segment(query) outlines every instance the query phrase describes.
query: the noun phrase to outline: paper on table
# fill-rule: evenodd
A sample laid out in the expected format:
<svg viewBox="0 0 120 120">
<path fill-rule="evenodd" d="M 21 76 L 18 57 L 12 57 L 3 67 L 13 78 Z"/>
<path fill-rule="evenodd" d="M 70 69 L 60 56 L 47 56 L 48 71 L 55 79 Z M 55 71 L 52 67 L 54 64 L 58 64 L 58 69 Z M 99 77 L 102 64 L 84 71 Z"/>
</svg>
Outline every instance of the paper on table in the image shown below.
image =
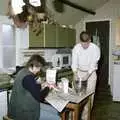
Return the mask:
<svg viewBox="0 0 120 120">
<path fill-rule="evenodd" d="M 61 98 L 57 95 L 59 94 L 54 94 L 53 96 L 53 93 L 51 93 L 44 99 L 49 103 L 56 109 L 60 112 L 64 109 L 67 104 L 68 104 L 69 100 L 63 99 L 59 99 Z"/>
<path fill-rule="evenodd" d="M 69 93 L 67 94 L 62 93 L 58 94 L 59 98 L 60 99 L 64 99 L 74 103 L 79 103 L 88 96 L 94 93 L 91 91 L 86 91 L 86 93 L 82 93 L 82 91 L 79 95 L 77 94 L 73 91 L 69 91 Z"/>
<path fill-rule="evenodd" d="M 62 111 L 69 102 L 79 103 L 88 96 L 94 93 L 95 92 L 90 91 L 86 91 L 86 93 L 84 94 L 77 95 L 79 94 L 77 94 L 73 91 L 69 91 L 69 93 L 67 94 L 62 93 L 64 92 L 56 92 L 56 93 L 52 91 L 49 95 L 45 98 L 48 103 L 49 103 L 60 112 Z"/>
</svg>

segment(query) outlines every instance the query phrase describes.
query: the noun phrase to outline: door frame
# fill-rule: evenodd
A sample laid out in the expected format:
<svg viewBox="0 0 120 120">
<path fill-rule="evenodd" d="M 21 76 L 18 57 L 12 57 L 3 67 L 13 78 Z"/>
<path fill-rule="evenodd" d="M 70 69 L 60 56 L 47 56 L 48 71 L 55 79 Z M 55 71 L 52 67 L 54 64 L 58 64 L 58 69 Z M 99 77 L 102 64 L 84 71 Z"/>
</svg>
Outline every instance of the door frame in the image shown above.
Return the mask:
<svg viewBox="0 0 120 120">
<path fill-rule="evenodd" d="M 112 74 L 111 74 L 113 70 L 114 69 L 110 69 L 113 68 L 112 65 L 112 30 L 111 32 L 112 28 L 112 20 L 110 19 L 92 19 L 90 20 L 85 20 L 83 21 L 84 27 L 84 31 L 86 28 L 86 23 L 89 22 L 94 22 L 105 21 L 109 21 L 110 25 L 109 23 L 109 67 L 108 76 L 109 74 L 108 79 L 108 84 L 111 85 L 112 83 Z"/>
</svg>

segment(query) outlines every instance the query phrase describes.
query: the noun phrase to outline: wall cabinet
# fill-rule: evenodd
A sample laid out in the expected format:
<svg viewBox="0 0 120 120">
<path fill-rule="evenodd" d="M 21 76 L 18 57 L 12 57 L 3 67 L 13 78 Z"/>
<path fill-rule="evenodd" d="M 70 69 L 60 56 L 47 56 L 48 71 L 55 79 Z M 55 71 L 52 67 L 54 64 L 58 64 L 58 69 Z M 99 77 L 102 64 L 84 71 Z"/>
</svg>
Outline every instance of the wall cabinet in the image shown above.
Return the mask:
<svg viewBox="0 0 120 120">
<path fill-rule="evenodd" d="M 56 25 L 46 24 L 44 24 L 44 47 L 55 47 L 56 45 Z"/>
<path fill-rule="evenodd" d="M 69 29 L 67 30 L 68 32 L 68 37 L 67 42 L 68 40 L 68 45 L 69 47 L 73 47 L 76 42 L 76 31 L 73 29 Z"/>
<path fill-rule="evenodd" d="M 35 31 L 34 33 L 33 31 L 30 27 L 29 30 L 29 47 L 33 48 L 36 47 L 46 47 L 50 48 L 65 47 L 73 47 L 74 43 L 75 45 L 76 37 L 76 33 L 75 29 L 65 28 L 62 27 L 57 25 L 47 24 L 42 24 L 41 27 L 41 31 L 37 36 Z"/>
<path fill-rule="evenodd" d="M 57 34 L 55 35 L 57 36 L 56 43 L 56 47 L 67 47 L 67 28 L 64 28 L 57 26 L 56 29 Z"/>
<path fill-rule="evenodd" d="M 41 30 L 40 34 L 36 35 L 36 32 L 34 31 L 30 28 L 29 29 L 29 47 L 43 47 L 44 45 L 44 29 L 43 31 L 44 26 L 42 24 L 41 26 Z"/>
</svg>

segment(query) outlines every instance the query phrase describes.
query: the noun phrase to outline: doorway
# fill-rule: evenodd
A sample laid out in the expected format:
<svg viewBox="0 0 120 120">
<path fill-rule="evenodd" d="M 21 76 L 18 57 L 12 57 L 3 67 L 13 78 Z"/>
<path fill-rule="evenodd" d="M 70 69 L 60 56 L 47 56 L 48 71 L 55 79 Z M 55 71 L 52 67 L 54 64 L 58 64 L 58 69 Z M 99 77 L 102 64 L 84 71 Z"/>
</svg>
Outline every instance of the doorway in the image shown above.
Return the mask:
<svg viewBox="0 0 120 120">
<path fill-rule="evenodd" d="M 100 48 L 101 52 L 101 57 L 98 64 L 98 68 L 97 72 L 98 80 L 97 84 L 98 86 L 100 82 L 102 86 L 107 85 L 108 85 L 109 71 L 109 35 L 110 25 L 110 21 L 94 21 L 96 22 L 92 21 L 94 22 L 86 22 L 86 29 L 92 36 L 92 41 L 98 44 Z"/>
</svg>

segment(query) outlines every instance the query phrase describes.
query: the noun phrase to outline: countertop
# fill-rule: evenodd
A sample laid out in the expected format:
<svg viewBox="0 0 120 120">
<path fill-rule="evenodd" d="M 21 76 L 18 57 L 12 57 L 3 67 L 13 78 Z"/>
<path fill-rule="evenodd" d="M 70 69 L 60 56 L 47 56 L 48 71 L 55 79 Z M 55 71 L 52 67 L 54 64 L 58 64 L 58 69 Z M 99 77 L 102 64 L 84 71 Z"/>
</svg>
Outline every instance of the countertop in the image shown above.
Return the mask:
<svg viewBox="0 0 120 120">
<path fill-rule="evenodd" d="M 0 73 L 0 89 L 10 89 L 11 88 L 13 84 L 12 79 L 9 74 L 5 73 Z"/>
</svg>

